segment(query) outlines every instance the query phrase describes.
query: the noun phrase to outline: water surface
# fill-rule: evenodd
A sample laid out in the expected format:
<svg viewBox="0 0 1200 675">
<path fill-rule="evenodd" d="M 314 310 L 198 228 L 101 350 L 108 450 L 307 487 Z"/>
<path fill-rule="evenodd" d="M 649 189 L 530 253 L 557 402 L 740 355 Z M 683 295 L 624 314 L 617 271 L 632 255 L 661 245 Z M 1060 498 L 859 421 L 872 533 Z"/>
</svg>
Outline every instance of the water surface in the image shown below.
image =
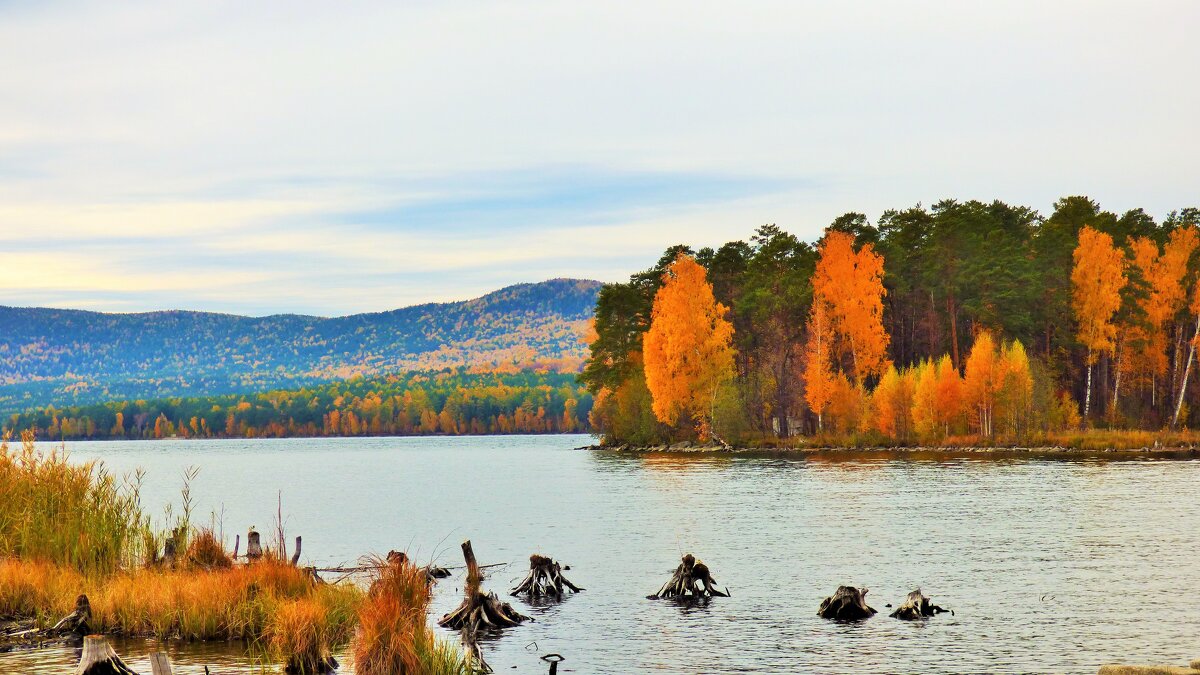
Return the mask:
<svg viewBox="0 0 1200 675">
<path fill-rule="evenodd" d="M 77 459 L 100 457 L 116 473 L 145 468 L 143 501 L 154 514 L 178 499 L 186 467 L 201 467 L 191 489 L 198 498 L 197 521 L 214 516 L 229 540 L 250 525 L 269 532 L 280 493 L 288 534 L 303 534 L 305 561 L 321 566 L 352 562 L 364 553 L 406 548 L 417 560 L 461 565 L 458 543 L 469 537 L 482 563 L 512 563 L 492 572 L 486 585 L 501 592 L 522 578 L 530 552 L 541 552 L 572 566 L 568 577 L 588 590 L 555 607 L 519 609 L 537 620 L 488 641 L 484 652 L 497 672 L 545 673 L 538 656 L 553 651 L 567 656 L 560 673 L 1003 673 L 1036 672 L 1093 673 L 1105 661 L 1184 663 L 1200 655 L 1200 461 L 941 458 L 911 459 L 761 456 L 624 455 L 572 449 L 592 441 L 586 436 L 527 437 L 322 439 L 76 443 L 69 447 Z M 687 608 L 645 598 L 664 582 L 684 551 L 696 553 L 733 596 Z M 836 624 L 816 617 L 817 605 L 840 584 L 866 586 L 879 615 L 861 624 Z M 209 664 L 215 672 L 249 672 L 239 648 L 187 645 L 167 644 L 178 666 Z M 917 587 L 956 613 L 913 623 L 889 619 L 884 608 Z M 65 673 L 77 655 L 59 649 L 0 656 L 6 672 Z M 440 582 L 434 610 L 439 614 L 457 605 L 460 578 Z M 144 640 L 119 645 L 136 662 L 158 646 Z"/>
</svg>

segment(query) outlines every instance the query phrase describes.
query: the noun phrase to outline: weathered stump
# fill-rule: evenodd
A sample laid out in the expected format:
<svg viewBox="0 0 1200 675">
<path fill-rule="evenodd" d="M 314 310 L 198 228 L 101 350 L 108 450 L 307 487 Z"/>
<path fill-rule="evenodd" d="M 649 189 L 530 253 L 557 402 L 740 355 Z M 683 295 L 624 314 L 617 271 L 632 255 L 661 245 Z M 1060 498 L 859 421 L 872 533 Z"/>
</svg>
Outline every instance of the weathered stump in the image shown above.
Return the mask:
<svg viewBox="0 0 1200 675">
<path fill-rule="evenodd" d="M 89 635 L 85 637 L 82 654 L 75 675 L 138 675 L 124 663 L 112 648 L 105 637 L 101 635 Z"/>
<path fill-rule="evenodd" d="M 161 563 L 164 567 L 170 568 L 174 568 L 176 564 L 177 553 L 176 548 L 177 548 L 175 540 L 173 537 L 167 537 L 164 543 L 163 552 Z"/>
<path fill-rule="evenodd" d="M 150 657 L 152 675 L 173 675 L 172 667 L 169 660 L 167 652 L 154 652 Z"/>
<path fill-rule="evenodd" d="M 474 642 L 475 635 L 484 630 L 514 627 L 531 618 L 514 610 L 510 604 L 502 602 L 495 593 L 486 593 L 481 588 L 482 574 L 475 557 L 469 540 L 462 543 L 462 549 L 467 565 L 467 580 L 464 599 L 459 606 L 439 619 L 438 626 L 463 631 L 464 643 Z"/>
<path fill-rule="evenodd" d="M 564 586 L 572 592 L 577 593 L 585 589 L 576 586 L 563 576 L 561 565 L 550 558 L 533 553 L 530 557 L 530 571 L 521 583 L 509 593 L 513 596 L 526 595 L 528 599 L 541 598 L 552 598 L 556 600 L 562 600 Z"/>
<path fill-rule="evenodd" d="M 706 565 L 689 553 L 684 555 L 680 564 L 676 569 L 671 577 L 660 589 L 657 593 L 647 597 L 651 599 L 667 598 L 690 599 L 715 596 L 730 597 L 727 587 L 723 592 L 715 587 L 715 581 Z"/>
<path fill-rule="evenodd" d="M 80 594 L 77 598 L 75 607 L 73 611 L 61 619 L 48 632 L 58 634 L 74 633 L 82 636 L 90 631 L 89 622 L 91 618 L 90 602 L 85 594 Z"/>
<path fill-rule="evenodd" d="M 821 603 L 818 613 L 822 618 L 846 621 L 863 620 L 876 614 L 876 610 L 866 604 L 865 599 L 868 589 L 860 589 L 849 586 L 839 586 L 834 595 L 827 598 Z"/>
<path fill-rule="evenodd" d="M 302 537 L 297 535 L 295 542 L 294 552 L 290 560 L 290 564 L 294 567 L 297 566 L 301 555 Z"/>
<path fill-rule="evenodd" d="M 918 588 L 908 594 L 903 604 L 890 614 L 891 617 L 906 620 L 914 620 L 934 616 L 939 613 L 949 612 L 953 614 L 952 611 L 932 604 L 929 598 L 923 595 Z"/>
<path fill-rule="evenodd" d="M 423 568 L 426 578 L 429 583 L 435 583 L 437 579 L 446 578 L 452 575 L 449 570 L 434 565 L 431 563 Z M 389 564 L 398 565 L 403 565 L 408 563 L 409 559 L 406 553 L 402 551 L 390 550 L 386 556 L 386 560 Z"/>
<path fill-rule="evenodd" d="M 263 554 L 261 546 L 260 534 L 252 527 L 248 530 L 247 541 L 246 558 L 250 561 L 255 561 L 261 558 Z"/>
</svg>

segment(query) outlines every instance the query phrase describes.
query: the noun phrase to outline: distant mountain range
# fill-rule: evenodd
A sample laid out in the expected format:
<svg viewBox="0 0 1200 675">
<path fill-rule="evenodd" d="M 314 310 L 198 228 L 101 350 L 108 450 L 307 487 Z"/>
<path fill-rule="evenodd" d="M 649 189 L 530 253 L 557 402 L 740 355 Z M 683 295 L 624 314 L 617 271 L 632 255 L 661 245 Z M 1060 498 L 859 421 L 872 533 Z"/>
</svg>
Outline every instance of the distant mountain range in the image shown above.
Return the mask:
<svg viewBox="0 0 1200 675">
<path fill-rule="evenodd" d="M 123 314 L 42 308 L 0 307 L 0 411 L 11 412 L 49 405 L 83 404 L 111 400 L 238 393 L 302 385 L 362 375 L 463 366 L 489 368 L 540 363 L 561 369 L 577 368 L 587 351 L 581 338 L 592 315 L 600 283 L 587 280 L 559 279 L 511 286 L 469 301 L 424 304 L 390 311 L 330 318 L 296 315 L 277 315 L 258 318 L 205 312 L 175 311 Z"/>
</svg>

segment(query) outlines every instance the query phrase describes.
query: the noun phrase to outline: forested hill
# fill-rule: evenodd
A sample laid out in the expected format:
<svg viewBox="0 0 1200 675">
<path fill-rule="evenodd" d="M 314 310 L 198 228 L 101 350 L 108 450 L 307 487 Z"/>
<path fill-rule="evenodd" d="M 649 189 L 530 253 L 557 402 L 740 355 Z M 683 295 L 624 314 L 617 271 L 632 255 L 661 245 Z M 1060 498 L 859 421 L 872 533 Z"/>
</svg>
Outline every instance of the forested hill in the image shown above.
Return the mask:
<svg viewBox="0 0 1200 675">
<path fill-rule="evenodd" d="M 586 280 L 557 279 L 540 283 L 515 285 L 469 301 L 414 306 L 391 311 L 330 318 L 294 315 L 252 317 L 186 311 L 116 314 L 57 309 L 0 307 L 0 411 L 16 411 L 49 405 L 83 404 L 107 400 L 209 395 L 258 391 L 362 375 L 463 366 L 489 368 L 541 363 L 554 369 L 574 370 L 587 351 L 580 338 L 593 311 L 600 283 Z"/>
</svg>

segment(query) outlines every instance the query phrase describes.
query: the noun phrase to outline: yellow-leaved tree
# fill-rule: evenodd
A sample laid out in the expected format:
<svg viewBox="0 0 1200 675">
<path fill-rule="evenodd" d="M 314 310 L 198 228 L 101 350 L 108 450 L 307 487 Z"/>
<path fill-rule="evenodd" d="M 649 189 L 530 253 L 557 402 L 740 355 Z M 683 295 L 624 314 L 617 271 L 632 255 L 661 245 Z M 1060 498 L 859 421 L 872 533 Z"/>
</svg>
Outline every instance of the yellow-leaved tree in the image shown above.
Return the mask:
<svg viewBox="0 0 1200 675">
<path fill-rule="evenodd" d="M 674 427 L 683 416 L 690 420 L 697 435 L 704 440 L 712 434 L 712 417 L 718 387 L 732 378 L 734 353 L 732 345 L 733 326 L 726 318 L 727 308 L 716 300 L 704 269 L 690 256 L 681 253 L 667 269 L 653 302 L 650 326 L 643 338 L 643 356 L 646 384 L 652 396 L 652 410 L 659 421 Z"/>
<path fill-rule="evenodd" d="M 1073 293 L 1072 299 L 1078 325 L 1078 338 L 1087 348 L 1087 381 L 1082 424 L 1087 425 L 1090 406 L 1093 367 L 1101 353 L 1113 353 L 1117 331 L 1113 318 L 1122 303 L 1121 292 L 1127 281 L 1125 274 L 1125 259 L 1121 251 L 1114 246 L 1110 235 L 1086 226 L 1080 231 L 1078 245 L 1073 254 L 1074 266 L 1071 277 Z"/>
</svg>

